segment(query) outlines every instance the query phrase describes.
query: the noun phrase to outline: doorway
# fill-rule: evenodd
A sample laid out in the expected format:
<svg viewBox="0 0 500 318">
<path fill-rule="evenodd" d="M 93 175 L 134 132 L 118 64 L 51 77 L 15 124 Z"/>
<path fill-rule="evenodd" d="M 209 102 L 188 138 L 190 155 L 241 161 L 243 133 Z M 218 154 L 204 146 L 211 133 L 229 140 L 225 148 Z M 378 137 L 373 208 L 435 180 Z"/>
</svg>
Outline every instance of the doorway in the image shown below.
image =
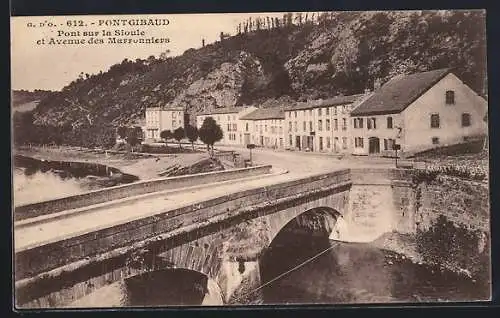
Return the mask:
<svg viewBox="0 0 500 318">
<path fill-rule="evenodd" d="M 369 140 L 369 154 L 376 154 L 380 153 L 380 142 L 379 138 L 375 137 L 370 137 Z"/>
<path fill-rule="evenodd" d="M 301 150 L 300 136 L 296 136 L 296 148 L 300 150 Z"/>
</svg>

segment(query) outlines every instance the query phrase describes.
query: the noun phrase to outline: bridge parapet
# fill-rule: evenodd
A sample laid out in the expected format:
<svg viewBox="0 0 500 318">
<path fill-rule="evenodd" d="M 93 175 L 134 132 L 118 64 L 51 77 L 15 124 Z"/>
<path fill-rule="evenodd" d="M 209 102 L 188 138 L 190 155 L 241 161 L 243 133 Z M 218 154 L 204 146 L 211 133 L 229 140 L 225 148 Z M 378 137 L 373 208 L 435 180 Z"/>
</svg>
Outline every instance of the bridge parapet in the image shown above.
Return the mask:
<svg viewBox="0 0 500 318">
<path fill-rule="evenodd" d="M 243 168 L 189 175 L 156 179 L 152 180 L 143 181 L 96 190 L 61 198 L 15 207 L 14 220 L 19 221 L 72 209 L 76 209 L 88 206 L 139 195 L 173 189 L 187 187 L 205 183 L 218 182 L 270 173 L 272 165 L 262 165 L 253 167 Z"/>
<path fill-rule="evenodd" d="M 193 265 L 192 269 L 205 273 L 210 277 L 216 278 L 222 260 L 217 255 L 221 250 L 215 242 L 228 242 L 237 229 L 254 229 L 255 224 L 261 224 L 266 230 L 264 242 L 256 247 L 260 249 L 292 218 L 308 209 L 320 206 L 332 206 L 340 211 L 347 206 L 348 192 L 351 186 L 351 173 L 348 169 L 290 180 L 268 186 L 261 186 L 203 201 L 192 203 L 178 208 L 160 211 L 154 215 L 69 238 L 30 247 L 16 251 L 15 275 L 19 303 L 35 302 L 39 299 L 58 299 L 57 302 L 64 303 L 66 299 L 77 297 L 73 291 L 86 294 L 90 290 L 148 269 L 136 270 L 128 265 L 138 251 L 147 251 L 145 255 L 152 255 L 152 268 L 157 269 L 163 266 L 157 256 L 170 250 L 175 260 L 181 256 L 185 263 Z M 195 264 L 191 264 L 193 249 L 198 250 L 200 255 Z M 207 242 L 193 248 L 189 243 L 198 240 Z M 59 292 L 70 288 L 72 292 Z M 245 222 L 251 222 L 251 226 Z"/>
</svg>

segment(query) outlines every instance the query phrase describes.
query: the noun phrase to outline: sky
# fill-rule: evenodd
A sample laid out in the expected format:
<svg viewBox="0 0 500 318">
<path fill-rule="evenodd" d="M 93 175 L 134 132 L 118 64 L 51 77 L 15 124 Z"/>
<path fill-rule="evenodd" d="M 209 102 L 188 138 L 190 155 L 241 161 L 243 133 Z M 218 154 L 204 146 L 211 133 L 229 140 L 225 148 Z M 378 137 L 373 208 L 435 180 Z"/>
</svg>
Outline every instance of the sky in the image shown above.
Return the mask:
<svg viewBox="0 0 500 318">
<path fill-rule="evenodd" d="M 169 56 L 179 55 L 189 48 L 200 48 L 203 37 L 207 45 L 217 40 L 221 31 L 235 35 L 237 24 L 251 17 L 264 16 L 277 17 L 282 17 L 284 13 L 263 13 L 231 14 L 223 14 L 186 14 L 164 15 L 128 15 L 84 16 L 28 17 L 11 17 L 11 81 L 13 89 L 24 89 L 31 90 L 38 89 L 59 90 L 78 77 L 81 72 L 92 74 L 108 70 L 111 65 L 121 62 L 125 58 L 133 60 L 140 58 L 144 59 L 152 55 L 159 56 L 163 51 L 170 50 Z M 59 39 L 76 39 L 83 38 L 82 31 L 94 31 L 101 32 L 105 30 L 112 31 L 120 29 L 134 31 L 138 29 L 146 31 L 146 37 L 154 36 L 160 38 L 169 38 L 170 42 L 166 44 L 107 44 L 97 45 L 93 44 L 71 45 L 38 45 L 37 41 L 50 38 Z M 131 26 L 115 27 L 98 26 L 99 20 L 114 19 L 138 19 L 136 18 L 168 19 L 170 23 L 166 26 L 142 27 Z M 83 20 L 87 27 L 67 27 L 67 21 Z M 57 36 L 61 31 L 66 32 L 80 30 L 80 36 Z M 40 27 L 40 23 L 52 23 L 53 27 Z M 29 23 L 38 27 L 29 27 Z"/>
</svg>

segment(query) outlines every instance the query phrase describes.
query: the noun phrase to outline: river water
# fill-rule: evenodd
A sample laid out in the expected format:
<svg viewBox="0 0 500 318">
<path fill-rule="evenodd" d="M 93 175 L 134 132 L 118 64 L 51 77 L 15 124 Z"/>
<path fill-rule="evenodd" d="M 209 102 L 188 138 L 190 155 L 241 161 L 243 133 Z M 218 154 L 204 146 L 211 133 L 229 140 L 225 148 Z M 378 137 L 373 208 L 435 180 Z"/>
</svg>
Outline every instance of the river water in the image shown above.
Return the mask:
<svg viewBox="0 0 500 318">
<path fill-rule="evenodd" d="M 13 183 L 14 205 L 16 206 L 64 197 L 111 186 L 132 182 L 138 180 L 137 177 L 121 173 L 118 169 L 108 167 L 101 165 L 90 163 L 67 162 L 40 160 L 28 157 L 20 156 L 15 156 L 13 174 Z"/>
<path fill-rule="evenodd" d="M 262 284 L 269 281 L 322 251 L 329 250 L 313 260 L 266 286 L 252 303 L 275 305 L 294 304 L 368 304 L 378 303 L 463 301 L 488 297 L 479 292 L 486 291 L 488 287 L 452 273 L 413 263 L 400 254 L 380 249 L 368 243 L 346 243 L 324 240 L 297 250 L 297 246 L 281 247 L 271 250 L 261 265 L 261 274 Z M 69 307 L 108 307 L 179 306 L 214 305 L 203 301 L 203 284 L 196 275 L 184 275 L 176 270 L 170 274 L 168 270 L 115 283 L 99 289 L 91 294 L 76 301 Z"/>
<path fill-rule="evenodd" d="M 399 302 L 422 302 L 467 301 L 487 297 L 487 285 L 475 282 L 468 278 L 422 264 L 416 264 L 400 254 L 378 248 L 368 243 L 345 243 L 334 241 L 330 241 L 317 245 L 311 249 L 298 250 L 284 247 L 271 251 L 268 257 L 273 266 L 266 265 L 272 270 L 261 269 L 266 282 L 296 266 L 327 249 L 332 248 L 323 254 L 265 287 L 263 291 L 263 304 L 353 304 Z M 282 261 L 287 258 L 287 262 Z"/>
</svg>

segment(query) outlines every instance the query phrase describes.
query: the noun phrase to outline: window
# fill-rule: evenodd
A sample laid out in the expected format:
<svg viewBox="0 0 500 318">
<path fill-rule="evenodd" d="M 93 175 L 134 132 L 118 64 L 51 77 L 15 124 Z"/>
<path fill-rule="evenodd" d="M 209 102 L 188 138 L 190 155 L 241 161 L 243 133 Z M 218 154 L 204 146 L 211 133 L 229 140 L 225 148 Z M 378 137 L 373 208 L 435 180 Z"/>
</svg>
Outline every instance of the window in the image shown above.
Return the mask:
<svg viewBox="0 0 500 318">
<path fill-rule="evenodd" d="M 297 111 L 295 111 L 294 114 L 295 118 L 297 118 Z"/>
<path fill-rule="evenodd" d="M 318 120 L 318 130 L 321 131 L 322 131 L 322 120 Z"/>
<path fill-rule="evenodd" d="M 330 137 L 326 137 L 326 146 L 327 148 L 331 148 L 331 138 Z"/>
<path fill-rule="evenodd" d="M 343 149 L 347 149 L 347 137 L 342 137 L 342 147 Z"/>
<path fill-rule="evenodd" d="M 303 125 L 303 130 L 305 133 L 306 129 L 306 123 L 304 120 Z"/>
<path fill-rule="evenodd" d="M 367 129 L 374 129 L 373 122 L 372 118 L 368 118 L 367 121 Z"/>
<path fill-rule="evenodd" d="M 439 144 L 439 138 L 437 137 L 433 137 L 432 140 L 432 144 Z"/>
<path fill-rule="evenodd" d="M 462 127 L 469 127 L 471 124 L 470 114 L 466 113 L 463 113 L 461 117 L 462 125 Z"/>
<path fill-rule="evenodd" d="M 389 139 L 387 140 L 388 150 L 393 150 L 395 144 L 395 140 L 393 139 Z"/>
<path fill-rule="evenodd" d="M 449 90 L 447 91 L 446 92 L 446 104 L 455 104 L 455 96 L 454 91 L 450 90 Z"/>
<path fill-rule="evenodd" d="M 384 150 L 393 150 L 394 145 L 395 143 L 394 139 L 384 139 Z"/>
<path fill-rule="evenodd" d="M 338 130 L 338 119 L 334 119 L 334 130 Z"/>
<path fill-rule="evenodd" d="M 392 129 L 393 127 L 393 120 L 391 116 L 387 117 L 387 127 L 388 129 Z"/>
<path fill-rule="evenodd" d="M 364 148 L 364 142 L 362 137 L 356 137 L 354 141 L 355 141 L 355 147 L 358 148 Z"/>
<path fill-rule="evenodd" d="M 230 121 L 230 115 L 227 115 L 227 120 Z"/>
<path fill-rule="evenodd" d="M 318 116 L 321 116 L 322 114 L 322 109 L 320 108 L 318 108 Z"/>
<path fill-rule="evenodd" d="M 363 118 L 355 118 L 354 121 L 354 128 L 363 128 Z"/>
<path fill-rule="evenodd" d="M 326 109 L 326 115 L 328 116 L 330 114 L 330 110 L 328 106 Z"/>
<path fill-rule="evenodd" d="M 245 127 L 247 132 L 249 131 L 249 126 L 247 122 Z"/>
<path fill-rule="evenodd" d="M 293 146 L 293 139 L 292 135 L 289 135 L 289 145 L 292 146 Z"/>
<path fill-rule="evenodd" d="M 330 131 L 331 127 L 330 126 L 330 119 L 326 119 L 326 130 L 329 131 Z"/>
<path fill-rule="evenodd" d="M 297 122 L 294 122 L 294 131 L 297 132 Z"/>
<path fill-rule="evenodd" d="M 309 110 L 309 115 L 312 116 L 312 109 Z"/>
<path fill-rule="evenodd" d="M 265 125 L 265 130 L 263 131 L 267 132 L 267 127 L 269 126 Z"/>
<path fill-rule="evenodd" d="M 336 115 L 337 115 L 337 107 L 333 107 L 333 114 Z"/>
<path fill-rule="evenodd" d="M 289 127 L 288 131 L 291 132 L 292 130 L 292 122 L 289 122 Z"/>
<path fill-rule="evenodd" d="M 430 121 L 431 121 L 430 124 L 431 128 L 440 128 L 440 121 L 439 114 L 431 114 Z"/>
<path fill-rule="evenodd" d="M 346 118 L 341 119 L 343 120 L 343 123 L 342 130 L 346 130 L 347 128 L 347 122 Z"/>
<path fill-rule="evenodd" d="M 309 131 L 313 131 L 313 125 L 312 121 L 309 121 Z"/>
<path fill-rule="evenodd" d="M 227 130 L 230 131 L 231 131 L 231 125 L 229 124 L 227 124 Z"/>
</svg>

